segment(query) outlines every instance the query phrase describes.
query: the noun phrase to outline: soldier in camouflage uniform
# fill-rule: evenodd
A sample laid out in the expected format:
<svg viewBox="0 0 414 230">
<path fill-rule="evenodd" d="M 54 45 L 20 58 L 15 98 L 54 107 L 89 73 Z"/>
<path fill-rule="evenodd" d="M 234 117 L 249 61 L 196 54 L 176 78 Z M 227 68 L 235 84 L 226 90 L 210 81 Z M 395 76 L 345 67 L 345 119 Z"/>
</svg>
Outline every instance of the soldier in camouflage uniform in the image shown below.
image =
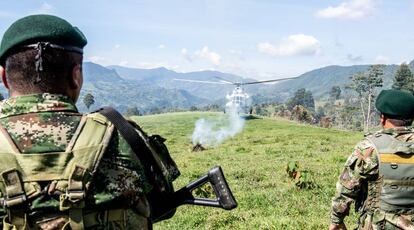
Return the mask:
<svg viewBox="0 0 414 230">
<path fill-rule="evenodd" d="M 355 202 L 355 206 L 360 215 L 357 229 L 407 229 L 414 230 L 414 130 L 411 126 L 414 115 L 414 96 L 408 92 L 395 90 L 384 90 L 379 95 L 376 102 L 376 107 L 381 113 L 381 124 L 384 129 L 373 134 L 366 135 L 365 139 L 358 143 L 353 152 L 346 161 L 344 170 L 340 176 L 336 188 L 336 194 L 332 201 L 331 214 L 331 224 L 329 229 L 347 229 L 343 221 L 349 213 L 351 203 Z"/>
<path fill-rule="evenodd" d="M 150 218 L 151 208 L 146 195 L 154 188 L 146 177 L 143 169 L 145 162 L 140 162 L 135 154 L 125 140 L 104 117 L 97 114 L 84 115 L 78 112 L 75 103 L 78 99 L 83 80 L 82 71 L 82 50 L 87 42 L 80 30 L 58 17 L 47 15 L 33 15 L 18 20 L 4 33 L 0 49 L 0 73 L 4 83 L 10 94 L 10 98 L 0 103 L 0 199 L 0 214 L 3 218 L 3 229 L 149 229 L 152 225 Z M 90 159 L 80 159 L 93 151 Z M 136 126 L 141 136 L 145 134 Z"/>
</svg>

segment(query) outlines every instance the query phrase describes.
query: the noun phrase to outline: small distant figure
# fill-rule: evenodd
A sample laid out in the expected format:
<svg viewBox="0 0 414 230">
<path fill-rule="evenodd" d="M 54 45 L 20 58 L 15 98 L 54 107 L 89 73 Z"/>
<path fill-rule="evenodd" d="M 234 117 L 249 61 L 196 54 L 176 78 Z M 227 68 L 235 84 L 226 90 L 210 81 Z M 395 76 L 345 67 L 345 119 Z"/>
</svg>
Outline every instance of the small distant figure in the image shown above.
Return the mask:
<svg viewBox="0 0 414 230">
<path fill-rule="evenodd" d="M 375 106 L 380 113 L 380 123 L 384 129 L 373 134 L 368 135 L 360 142 L 356 146 L 353 152 L 346 161 L 345 166 L 338 180 L 336 194 L 332 201 L 330 230 L 346 229 L 344 219 L 349 213 L 351 203 L 355 202 L 356 210 L 360 213 L 358 229 L 414 229 L 414 130 L 412 126 L 414 114 L 414 96 L 407 91 L 393 90 L 384 90 L 378 95 Z"/>
</svg>

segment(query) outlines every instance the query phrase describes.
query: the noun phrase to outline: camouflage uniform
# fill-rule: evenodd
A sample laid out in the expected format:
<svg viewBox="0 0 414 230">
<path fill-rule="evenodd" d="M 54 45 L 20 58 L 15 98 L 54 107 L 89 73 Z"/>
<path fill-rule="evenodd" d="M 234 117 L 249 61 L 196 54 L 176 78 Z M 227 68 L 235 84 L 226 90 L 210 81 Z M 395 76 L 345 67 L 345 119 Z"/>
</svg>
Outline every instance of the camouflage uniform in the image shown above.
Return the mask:
<svg viewBox="0 0 414 230">
<path fill-rule="evenodd" d="M 410 213 L 392 213 L 383 211 L 379 207 L 379 199 L 370 194 L 379 194 L 381 187 L 380 182 L 378 153 L 373 144 L 367 138 L 356 145 L 354 150 L 345 163 L 345 167 L 339 178 L 336 187 L 336 194 L 332 200 L 331 215 L 331 222 L 337 224 L 343 223 L 343 219 L 348 215 L 351 203 L 355 202 L 356 208 L 360 214 L 358 229 L 414 229 L 414 214 Z M 401 141 L 414 141 L 414 129 L 407 127 L 399 127 L 391 129 L 385 129 L 378 132 L 390 135 Z"/>
<path fill-rule="evenodd" d="M 74 103 L 66 96 L 44 93 L 15 97 L 2 101 L 0 105 L 0 124 L 10 136 L 22 154 L 53 152 L 59 152 L 64 151 L 75 131 L 83 115 L 78 112 Z M 90 210 L 101 210 L 128 209 L 125 214 L 127 226 L 131 229 L 145 229 L 150 227 L 149 214 L 149 204 L 144 195 L 152 188 L 144 175 L 143 168 L 136 156 L 124 139 L 115 132 L 110 141 L 91 186 L 85 198 L 86 207 Z M 32 208 L 42 206 L 41 210 L 33 213 L 31 221 L 38 221 L 37 217 L 44 219 L 50 215 L 52 221 L 43 221 L 39 226 L 43 229 L 59 229 L 67 220 L 67 216 L 56 215 L 59 211 L 59 201 L 53 197 L 45 195 L 38 198 L 32 202 Z M 117 229 L 118 222 L 107 219 L 93 229 Z M 6 211 L 1 208 L 0 213 L 4 216 Z M 105 216 L 104 212 L 98 215 Z"/>
</svg>

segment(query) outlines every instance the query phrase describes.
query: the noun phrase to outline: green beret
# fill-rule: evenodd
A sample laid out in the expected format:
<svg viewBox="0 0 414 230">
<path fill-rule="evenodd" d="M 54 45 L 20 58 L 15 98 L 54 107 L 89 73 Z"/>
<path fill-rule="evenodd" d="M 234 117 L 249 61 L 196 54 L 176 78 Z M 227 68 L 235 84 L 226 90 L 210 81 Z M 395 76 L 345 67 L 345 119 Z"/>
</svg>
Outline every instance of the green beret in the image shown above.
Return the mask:
<svg viewBox="0 0 414 230">
<path fill-rule="evenodd" d="M 396 118 L 407 119 L 414 118 L 414 95 L 407 91 L 397 90 L 382 90 L 378 96 L 375 104 L 377 109 L 382 113 L 392 118 Z"/>
<path fill-rule="evenodd" d="M 0 47 L 0 63 L 3 63 L 7 56 L 16 48 L 26 45 L 34 44 L 38 42 L 48 42 L 60 46 L 66 46 L 75 47 L 81 50 L 87 43 L 86 37 L 83 34 L 78 28 L 71 25 L 70 23 L 63 19 L 52 15 L 32 15 L 20 19 L 13 23 L 6 31 L 3 36 Z"/>
</svg>

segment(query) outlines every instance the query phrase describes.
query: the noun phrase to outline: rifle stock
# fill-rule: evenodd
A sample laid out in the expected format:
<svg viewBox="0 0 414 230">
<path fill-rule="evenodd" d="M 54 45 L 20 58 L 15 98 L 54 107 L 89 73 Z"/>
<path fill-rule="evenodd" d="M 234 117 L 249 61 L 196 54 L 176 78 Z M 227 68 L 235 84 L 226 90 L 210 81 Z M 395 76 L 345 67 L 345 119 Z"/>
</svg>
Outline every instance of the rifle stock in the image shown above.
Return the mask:
<svg viewBox="0 0 414 230">
<path fill-rule="evenodd" d="M 217 166 L 209 170 L 207 174 L 192 182 L 177 191 L 172 194 L 160 204 L 160 202 L 157 202 L 160 206 L 152 210 L 152 219 L 154 222 L 167 218 L 164 216 L 172 217 L 171 213 L 178 207 L 185 204 L 214 207 L 222 208 L 226 210 L 230 210 L 237 207 L 237 202 L 234 197 L 229 187 L 225 178 L 222 170 L 220 166 Z M 192 193 L 193 190 L 202 186 L 209 181 L 216 195 L 216 199 L 194 197 Z"/>
</svg>

